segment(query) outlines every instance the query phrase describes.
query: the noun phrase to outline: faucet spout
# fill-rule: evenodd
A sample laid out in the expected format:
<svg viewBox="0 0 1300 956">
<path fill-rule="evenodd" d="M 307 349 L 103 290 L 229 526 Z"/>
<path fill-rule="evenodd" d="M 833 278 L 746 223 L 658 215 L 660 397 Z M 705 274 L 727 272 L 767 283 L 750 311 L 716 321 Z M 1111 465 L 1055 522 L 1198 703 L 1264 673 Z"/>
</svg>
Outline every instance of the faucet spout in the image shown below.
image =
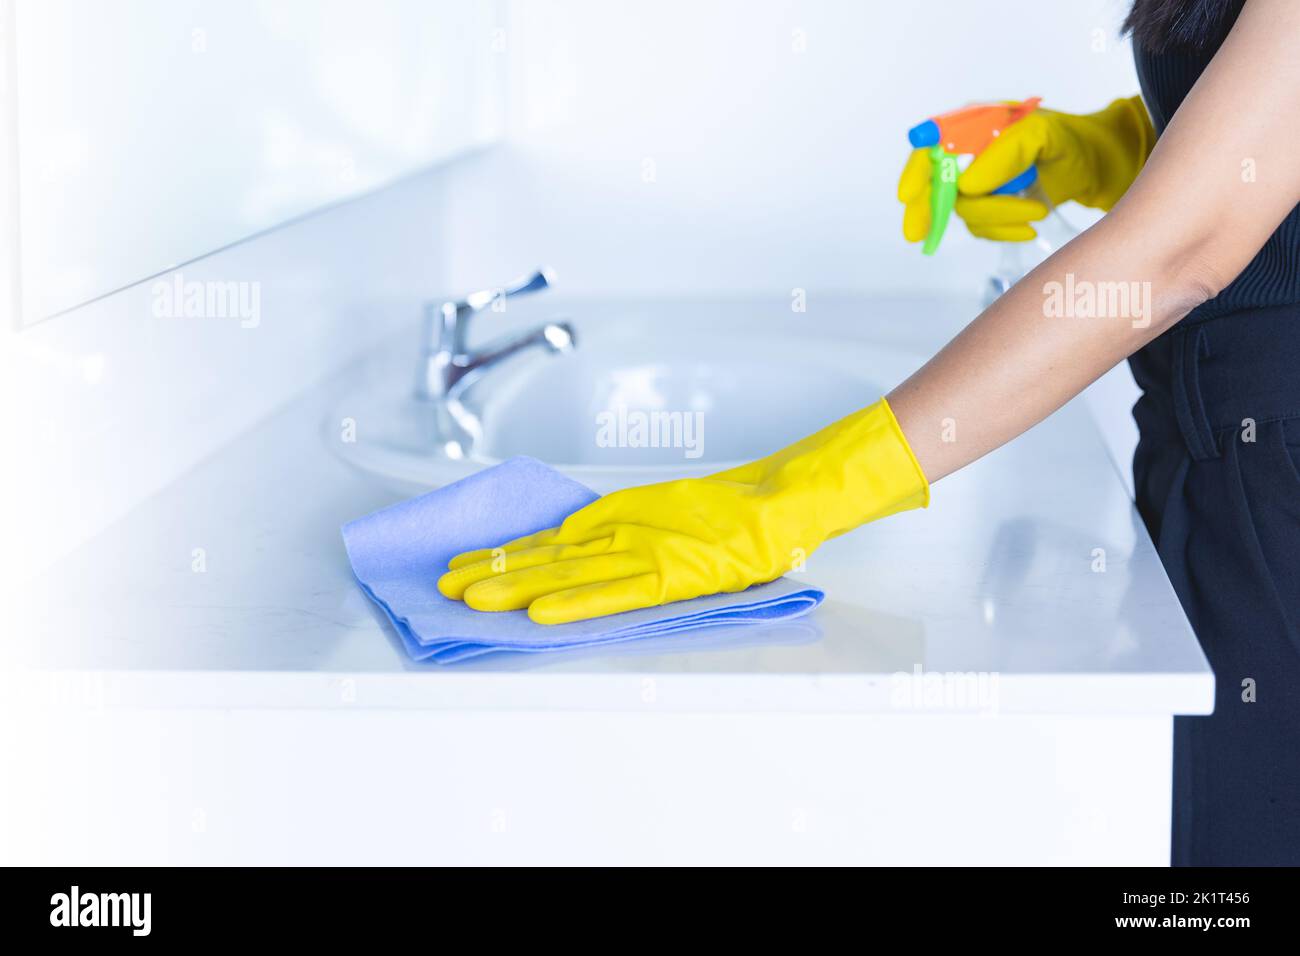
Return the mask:
<svg viewBox="0 0 1300 956">
<path fill-rule="evenodd" d="M 458 399 L 464 390 L 489 371 L 521 353 L 535 349 L 540 349 L 551 354 L 566 353 L 576 347 L 576 333 L 571 323 L 564 321 L 547 323 L 522 333 L 506 336 L 489 343 L 480 350 L 458 357 L 459 361 L 453 359 L 451 381 L 445 394 L 450 399 Z"/>
</svg>

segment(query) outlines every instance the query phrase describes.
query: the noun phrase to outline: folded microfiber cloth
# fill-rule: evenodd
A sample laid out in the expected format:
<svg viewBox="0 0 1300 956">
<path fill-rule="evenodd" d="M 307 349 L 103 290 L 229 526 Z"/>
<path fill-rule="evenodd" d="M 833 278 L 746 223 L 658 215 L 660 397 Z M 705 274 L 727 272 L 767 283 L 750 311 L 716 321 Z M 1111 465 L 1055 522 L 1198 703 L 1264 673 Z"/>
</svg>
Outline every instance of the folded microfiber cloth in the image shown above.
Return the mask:
<svg viewBox="0 0 1300 956">
<path fill-rule="evenodd" d="M 780 621 L 806 614 L 823 601 L 823 591 L 782 578 L 738 593 L 711 596 L 562 625 L 539 625 L 528 619 L 526 611 L 480 612 L 442 596 L 435 584 L 453 556 L 469 550 L 494 547 L 518 537 L 558 525 L 570 514 L 597 498 L 593 492 L 534 459 L 519 456 L 444 487 L 345 524 L 341 530 L 352 568 L 363 590 L 386 613 L 412 658 L 448 663 L 495 651 L 546 651 L 600 645 L 712 626 Z"/>
</svg>

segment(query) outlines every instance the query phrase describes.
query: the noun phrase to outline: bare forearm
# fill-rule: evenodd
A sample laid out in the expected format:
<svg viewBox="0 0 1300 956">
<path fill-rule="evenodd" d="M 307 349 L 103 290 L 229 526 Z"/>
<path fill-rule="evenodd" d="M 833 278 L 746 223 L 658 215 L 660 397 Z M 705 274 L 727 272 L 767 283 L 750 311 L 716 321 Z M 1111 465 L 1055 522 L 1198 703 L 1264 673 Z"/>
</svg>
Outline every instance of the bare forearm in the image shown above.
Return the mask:
<svg viewBox="0 0 1300 956">
<path fill-rule="evenodd" d="M 934 482 L 989 452 L 1041 421 L 1106 371 L 1188 313 L 1205 295 L 1193 277 L 1178 274 L 1178 266 L 1134 247 L 1104 221 L 1056 253 L 976 319 L 926 365 L 887 397 L 929 481 Z"/>
<path fill-rule="evenodd" d="M 1300 108 L 1300 61 L 1294 56 L 1293 39 L 1300 34 L 1300 5 L 1287 0 L 1249 0 L 1231 33 L 1179 109 L 1135 183 L 1104 220 L 1051 257 L 978 318 L 931 361 L 887 397 L 928 479 L 933 482 L 983 455 L 1036 424 L 1120 360 L 1137 350 L 1239 274 L 1300 199 L 1300 164 L 1295 163 L 1293 117 Z M 1127 309 L 1123 303 L 1117 283 L 1128 287 Z"/>
</svg>

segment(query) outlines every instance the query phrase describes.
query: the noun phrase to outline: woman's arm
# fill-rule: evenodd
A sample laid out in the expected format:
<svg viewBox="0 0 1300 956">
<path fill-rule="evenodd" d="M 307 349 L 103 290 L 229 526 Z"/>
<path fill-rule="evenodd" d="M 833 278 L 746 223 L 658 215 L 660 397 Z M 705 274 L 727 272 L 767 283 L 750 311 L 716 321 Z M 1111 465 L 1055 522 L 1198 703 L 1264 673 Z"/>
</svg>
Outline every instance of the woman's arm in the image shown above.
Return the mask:
<svg viewBox="0 0 1300 956">
<path fill-rule="evenodd" d="M 1236 277 L 1300 199 L 1300 55 L 1300 4 L 1290 0 L 1249 0 L 1229 36 L 1177 112 L 1133 186 L 1106 217 L 1040 265 L 974 321 L 927 364 L 888 396 L 888 401 L 926 476 L 932 483 L 979 458 L 1038 423 L 1122 359 L 1138 350 Z M 1092 293 L 1093 315 L 1084 317 L 1088 303 L 1078 296 Z"/>
<path fill-rule="evenodd" d="M 1031 273 L 889 397 L 762 459 L 704 478 L 682 479 L 617 491 L 568 516 L 559 527 L 453 558 L 437 585 L 445 596 L 486 612 L 527 608 L 532 621 L 554 625 L 721 592 L 736 592 L 788 572 L 825 541 L 860 525 L 928 502 L 928 483 L 985 454 L 1045 417 L 1112 365 L 1144 344 L 1240 272 L 1300 197 L 1300 168 L 1291 122 L 1300 107 L 1300 64 L 1290 47 L 1300 36 L 1300 4 L 1287 0 L 1250 0 L 1235 29 L 1166 132 L 1141 175 L 1103 221 Z M 1056 281 L 1066 288 L 1118 291 L 1117 282 L 1138 283 L 1121 314 L 1105 318 L 1052 316 L 1046 287 Z M 1247 160 L 1259 171 L 1255 180 L 1241 174 Z M 956 441 L 945 441 L 949 418 L 956 423 Z M 1124 304 L 1116 294 L 1103 311 Z"/>
</svg>

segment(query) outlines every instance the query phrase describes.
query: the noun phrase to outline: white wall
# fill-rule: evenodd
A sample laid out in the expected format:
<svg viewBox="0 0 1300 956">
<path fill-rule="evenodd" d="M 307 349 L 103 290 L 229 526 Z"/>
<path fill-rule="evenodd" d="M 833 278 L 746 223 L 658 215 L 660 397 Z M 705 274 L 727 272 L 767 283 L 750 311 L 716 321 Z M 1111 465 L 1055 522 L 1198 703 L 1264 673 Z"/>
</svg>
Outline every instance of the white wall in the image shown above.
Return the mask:
<svg viewBox="0 0 1300 956">
<path fill-rule="evenodd" d="M 367 191 L 500 136 L 501 119 L 493 36 L 503 12 L 499 0 L 185 0 L 12 0 L 24 315 L 30 322 L 90 300 L 325 205 Z"/>
<path fill-rule="evenodd" d="M 909 126 L 936 112 L 973 100 L 1041 95 L 1051 107 L 1084 112 L 1138 91 L 1128 44 L 1116 38 L 1125 0 L 1049 3 L 1038 0 L 921 3 L 812 0 L 669 0 L 615 4 L 596 0 L 514 0 L 508 40 L 513 75 L 508 150 L 466 170 L 451 191 L 449 212 L 457 226 L 449 275 L 465 287 L 498 283 L 527 264 L 545 260 L 556 266 L 566 293 L 694 294 L 772 293 L 797 287 L 824 292 L 941 291 L 976 294 L 996 254 L 955 227 L 935 260 L 902 242 L 895 190 Z"/>
<path fill-rule="evenodd" d="M 934 259 L 902 241 L 895 182 L 908 150 L 906 130 L 927 116 L 971 101 L 1041 95 L 1048 107 L 1085 113 L 1138 90 L 1129 43 L 1117 35 L 1129 0 L 934 2 L 883 0 L 670 0 L 619 4 L 595 0 L 511 0 L 508 45 L 512 73 L 508 148 L 460 169 L 449 185 L 449 281 L 463 289 L 495 285 L 534 262 L 552 263 L 565 293 L 664 296 L 788 295 L 799 287 L 813 304 L 819 295 L 891 293 L 969 296 L 972 318 L 998 250 L 953 225 Z M 1136 433 L 1129 411 L 1138 391 L 1123 363 L 1090 390 L 1089 401 L 1117 468 L 1131 491 L 1130 465 Z M 1070 204 L 1063 210 L 1074 225 L 1085 228 L 1097 215 Z"/>
<path fill-rule="evenodd" d="M 5 525 L 24 545 L 13 553 L 18 573 L 33 573 L 110 523 L 322 377 L 401 329 L 410 329 L 413 369 L 422 303 L 442 293 L 442 197 L 437 175 L 427 173 L 186 265 L 178 272 L 184 283 L 238 283 L 256 294 L 256 316 L 159 317 L 154 281 L 141 283 L 7 337 L 0 375 L 13 418 L 5 476 Z"/>
<path fill-rule="evenodd" d="M 445 293 L 443 183 L 428 167 L 500 133 L 508 65 L 494 43 L 502 0 L 369 2 L 276 0 L 92 3 L 82 0 L 0 0 L 0 385 L 11 420 L 0 519 L 18 545 L 7 550 L 1 577 L 9 580 L 35 574 L 322 377 L 401 328 L 409 328 L 414 353 L 423 301 Z M 152 273 L 200 254 L 162 279 L 240 289 L 241 307 L 188 316 L 165 314 Z M 29 318 L 100 294 L 96 299 L 19 331 L 18 275 L 24 276 Z M 242 314 L 255 297 L 257 315 Z"/>
<path fill-rule="evenodd" d="M 906 151 L 905 130 L 925 115 L 971 99 L 1042 94 L 1052 106 L 1085 111 L 1136 89 L 1127 46 L 1114 39 L 1126 3 L 1106 0 L 1061 4 L 1014 0 L 981 4 L 707 0 L 603 3 L 592 0 L 513 0 L 502 39 L 510 80 L 508 144 L 229 249 L 182 269 L 187 279 L 258 282 L 264 315 L 256 329 L 230 319 L 161 320 L 153 314 L 152 284 L 136 285 L 5 340 L 7 407 L 20 409 L 9 519 L 28 546 L 15 559 L 21 571 L 40 567 L 190 467 L 288 398 L 386 334 L 414 323 L 421 299 L 499 282 L 543 261 L 556 265 L 565 294 L 758 296 L 805 288 L 814 307 L 818 294 L 958 293 L 974 303 L 995 252 L 954 229 L 938 257 L 929 260 L 901 241 L 894 181 Z M 1122 443 L 1126 417 L 1122 385 L 1105 415 Z"/>
</svg>

